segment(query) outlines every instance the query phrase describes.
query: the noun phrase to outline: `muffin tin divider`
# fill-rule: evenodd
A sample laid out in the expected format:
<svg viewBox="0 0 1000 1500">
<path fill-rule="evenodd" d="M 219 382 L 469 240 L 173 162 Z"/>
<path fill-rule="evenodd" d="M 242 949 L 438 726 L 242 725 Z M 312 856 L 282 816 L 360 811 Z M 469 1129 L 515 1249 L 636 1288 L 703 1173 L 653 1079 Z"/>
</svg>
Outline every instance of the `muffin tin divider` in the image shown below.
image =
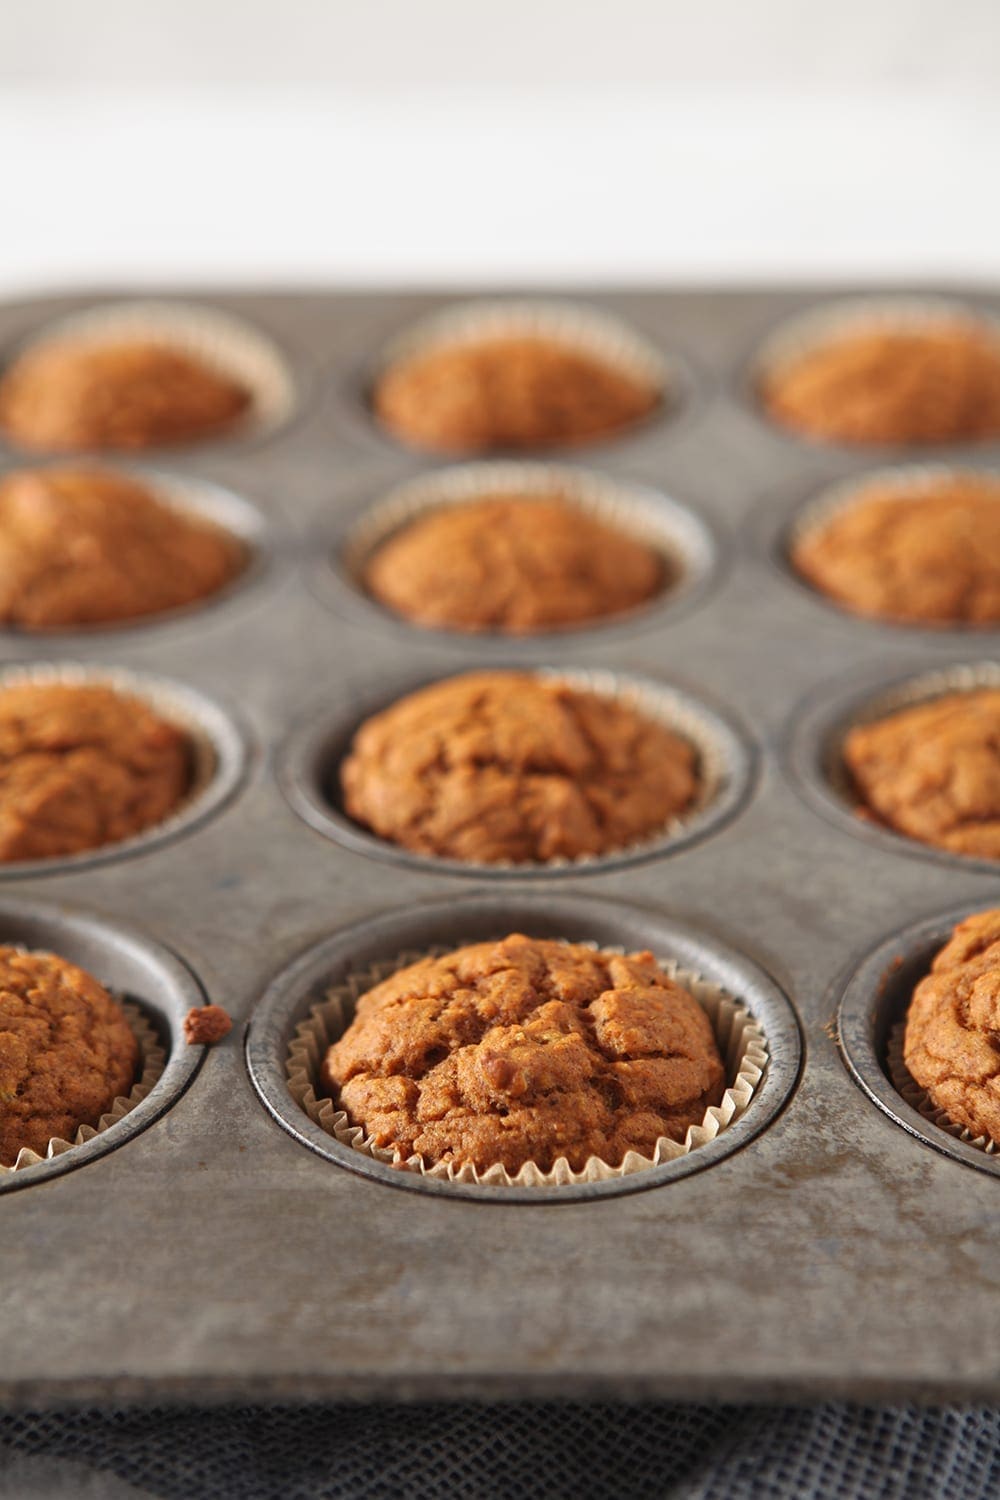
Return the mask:
<svg viewBox="0 0 1000 1500">
<path fill-rule="evenodd" d="M 392 485 L 434 471 L 434 463 L 394 447 L 357 407 L 357 377 L 395 331 L 459 295 L 206 292 L 195 298 L 262 327 L 287 354 L 306 402 L 267 439 L 178 450 L 154 466 L 246 496 L 279 535 L 280 563 L 243 598 L 165 626 L 63 639 L 2 638 L 4 663 L 80 661 L 173 680 L 232 710 L 246 728 L 248 771 L 224 807 L 165 843 L 81 869 L 16 874 L 0 893 L 45 915 L 24 936 L 57 945 L 60 914 L 72 907 L 159 944 L 237 1024 L 206 1056 L 178 1053 L 193 1076 L 164 1112 L 122 1145 L 0 1196 L 0 1263 L 12 1288 L 0 1311 L 0 1398 L 4 1403 L 555 1396 L 571 1398 L 957 1400 L 1000 1398 L 1000 1276 L 994 1255 L 1000 1208 L 996 1175 L 928 1145 L 871 1102 L 850 1073 L 830 1030 L 848 984 L 872 951 L 930 913 L 969 911 L 1000 902 L 1000 870 L 922 857 L 823 815 L 799 793 L 784 763 L 785 732 L 811 694 L 821 702 L 860 671 L 886 679 L 983 653 L 979 642 L 856 624 L 780 580 L 753 540 L 751 519 L 859 471 L 864 456 L 802 443 L 770 427 L 750 401 L 742 375 L 766 331 L 831 294 L 821 287 L 794 291 L 595 292 L 593 300 L 684 359 L 695 389 L 681 414 L 565 456 L 568 462 L 676 498 L 726 538 L 726 566 L 691 606 L 627 630 L 594 630 L 536 643 L 515 660 L 679 681 L 733 718 L 758 747 L 758 777 L 733 818 L 667 859 L 505 882 L 374 858 L 325 837 L 293 813 L 278 783 L 277 759 L 294 723 L 315 706 L 383 701 L 408 684 L 488 664 L 478 643 L 379 629 L 315 596 L 316 549 Z M 245 1064 L 270 982 L 317 945 L 351 946 L 359 929 L 418 925 L 429 902 L 451 914 L 488 898 L 497 919 L 524 920 L 528 903 L 556 919 L 566 902 L 594 911 L 595 938 L 623 910 L 623 942 L 650 930 L 697 931 L 707 950 L 732 950 L 786 998 L 803 1065 L 775 1038 L 775 1074 L 789 1082 L 779 1108 L 735 1150 L 686 1175 L 609 1198 L 534 1204 L 400 1190 L 306 1150 L 261 1104 Z M 90 305 L 83 295 L 0 308 L 0 353 L 55 317 Z M 867 1026 L 880 997 L 872 974 L 852 991 Z M 975 303 L 1000 311 L 1000 293 L 977 292 Z M 1000 445 L 983 445 L 973 461 L 997 462 Z"/>
</svg>

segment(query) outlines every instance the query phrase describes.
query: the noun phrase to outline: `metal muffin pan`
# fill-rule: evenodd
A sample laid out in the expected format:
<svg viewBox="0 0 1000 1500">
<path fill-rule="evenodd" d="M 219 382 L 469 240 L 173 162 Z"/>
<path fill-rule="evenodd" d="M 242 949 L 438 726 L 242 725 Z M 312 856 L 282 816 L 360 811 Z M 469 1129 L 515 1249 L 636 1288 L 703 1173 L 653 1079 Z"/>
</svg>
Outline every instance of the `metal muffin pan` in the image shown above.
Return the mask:
<svg viewBox="0 0 1000 1500">
<path fill-rule="evenodd" d="M 86 1165 L 133 1138 L 166 1111 L 190 1083 L 197 1070 L 204 1048 L 186 1046 L 182 1024 L 189 1009 L 205 1003 L 205 997 L 193 975 L 171 952 L 139 932 L 84 911 L 48 906 L 44 900 L 0 899 L 0 943 L 56 953 L 87 969 L 115 994 L 140 1006 L 164 1045 L 167 1055 L 164 1071 L 147 1096 L 117 1122 L 71 1150 L 15 1172 L 0 1174 L 0 1194 L 15 1192 Z"/>
<path fill-rule="evenodd" d="M 798 1023 L 785 997 L 765 973 L 731 949 L 651 913 L 594 898 L 474 896 L 416 907 L 360 924 L 312 947 L 271 983 L 256 1010 L 246 1041 L 250 1075 L 266 1107 L 291 1135 L 326 1159 L 376 1180 L 420 1192 L 485 1200 L 534 1204 L 601 1199 L 660 1186 L 712 1165 L 747 1143 L 778 1114 L 796 1083 L 801 1056 Z M 506 1187 L 442 1182 L 396 1169 L 339 1143 L 308 1118 L 290 1094 L 284 1073 L 288 1047 L 297 1025 L 330 986 L 343 982 L 349 973 L 391 954 L 467 944 L 506 936 L 510 931 L 635 950 L 648 948 L 661 958 L 674 959 L 745 1003 L 764 1031 L 774 1057 L 745 1113 L 709 1142 L 667 1163 L 614 1180 L 546 1188 Z"/>
<path fill-rule="evenodd" d="M 391 335 L 462 295 L 210 293 L 183 300 L 219 308 L 274 337 L 307 404 L 270 436 L 173 449 L 162 463 L 173 477 L 250 499 L 279 559 L 245 595 L 191 612 L 173 627 L 0 639 L 8 665 L 65 662 L 167 679 L 220 706 L 256 759 L 226 800 L 179 835 L 59 868 L 5 870 L 4 895 L 58 919 L 79 906 L 120 930 L 147 932 L 237 1024 L 166 1110 L 114 1150 L 62 1156 L 54 1181 L 22 1175 L 0 1210 L 0 1253 L 11 1295 L 0 1310 L 0 1399 L 5 1403 L 554 1396 L 695 1399 L 1000 1399 L 1000 1276 L 994 1255 L 1000 1211 L 996 1174 L 926 1147 L 856 1087 L 831 1026 L 847 984 L 866 1026 L 881 1010 L 880 980 L 858 970 L 866 955 L 928 911 L 964 913 L 1000 901 L 996 868 L 942 857 L 905 858 L 916 846 L 866 831 L 801 788 L 789 760 L 788 723 L 894 680 L 985 654 L 980 639 L 859 624 L 781 581 L 749 528 L 774 497 L 807 496 L 857 473 L 871 456 L 798 441 L 767 423 L 741 379 L 769 331 L 834 294 L 803 289 L 573 294 L 627 322 L 661 351 L 681 350 L 693 384 L 684 405 L 601 444 L 523 459 L 570 464 L 681 505 L 707 529 L 724 564 L 689 607 L 649 610 L 638 620 L 485 649 L 481 639 L 387 625 L 316 588 L 320 555 L 392 489 L 445 466 L 393 443 L 365 413 L 358 371 L 371 369 Z M 365 954 L 534 924 L 534 929 L 692 952 L 705 965 L 729 963 L 760 1005 L 772 1055 L 764 1089 L 719 1141 L 625 1192 L 574 1197 L 403 1190 L 396 1178 L 347 1169 L 288 1112 L 275 1062 L 282 1032 L 312 984 Z M 370 858 L 294 812 L 286 796 L 290 752 L 321 725 L 342 735 L 409 686 L 462 671 L 512 663 L 683 684 L 755 749 L 737 813 L 665 856 L 503 876 L 401 857 Z M 110 970 L 110 945 L 70 948 L 69 929 L 18 927 L 17 938 L 58 948 L 157 1008 L 160 984 Z M 0 349 L 97 299 L 81 295 L 0 308 Z M 976 445 L 945 460 L 1000 463 L 1000 445 Z M 1000 312 L 1000 293 L 977 291 L 975 306 Z M 193 1074 L 200 1052 L 176 1053 Z"/>
</svg>

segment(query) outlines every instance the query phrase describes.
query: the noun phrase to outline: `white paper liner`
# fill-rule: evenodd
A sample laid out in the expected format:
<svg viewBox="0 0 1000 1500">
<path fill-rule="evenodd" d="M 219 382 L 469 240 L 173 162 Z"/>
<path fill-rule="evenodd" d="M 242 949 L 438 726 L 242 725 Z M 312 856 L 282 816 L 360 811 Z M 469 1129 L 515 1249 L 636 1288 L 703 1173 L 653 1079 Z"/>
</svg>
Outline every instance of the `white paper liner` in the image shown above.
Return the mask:
<svg viewBox="0 0 1000 1500">
<path fill-rule="evenodd" d="M 537 337 L 581 349 L 621 370 L 624 374 L 653 388 L 661 402 L 674 396 L 680 384 L 679 375 L 667 358 L 623 321 L 614 316 L 574 302 L 509 299 L 468 301 L 419 320 L 383 347 L 372 376 L 373 384 L 393 365 L 433 350 L 513 337 Z"/>
<path fill-rule="evenodd" d="M 701 1125 L 689 1127 L 683 1143 L 660 1137 L 652 1159 L 630 1150 L 617 1168 L 592 1157 L 580 1172 L 574 1172 L 565 1158 L 559 1158 L 547 1173 L 529 1161 L 513 1177 L 499 1163 L 480 1173 L 473 1164 L 440 1163 L 428 1166 L 420 1155 L 407 1158 L 378 1146 L 329 1099 L 316 1094 L 322 1061 L 331 1042 L 344 1033 L 353 1018 L 358 999 L 375 985 L 420 958 L 439 956 L 451 950 L 438 946 L 429 950 L 403 953 L 396 958 L 375 963 L 329 991 L 297 1027 L 286 1060 L 286 1076 L 292 1097 L 314 1123 L 343 1145 L 379 1161 L 435 1180 L 496 1186 L 556 1186 L 604 1181 L 625 1177 L 683 1156 L 714 1139 L 745 1112 L 766 1069 L 769 1055 L 764 1032 L 743 1003 L 672 960 L 657 960 L 665 972 L 693 995 L 709 1017 L 724 1064 L 727 1087 L 720 1105 L 708 1108 Z M 600 951 L 624 953 L 626 949 L 604 946 Z"/>
<path fill-rule="evenodd" d="M 869 725 L 908 708 L 915 707 L 952 693 L 967 692 L 982 688 L 1000 689 L 1000 661 L 983 661 L 940 668 L 919 674 L 868 699 L 837 732 L 826 759 L 826 774 L 831 787 L 853 807 L 858 804 L 858 796 L 843 756 L 843 745 L 848 733 L 854 728 Z M 923 843 L 890 824 L 878 823 L 898 837 L 918 843 Z M 930 848 L 938 848 L 943 853 L 956 853 L 932 844 L 925 844 Z M 984 858 L 973 854 L 970 858 Z"/>
<path fill-rule="evenodd" d="M 22 863 L 39 865 L 87 860 L 106 851 L 133 850 L 153 838 L 158 840 L 171 830 L 185 826 L 196 813 L 214 781 L 220 764 L 220 757 L 214 739 L 186 696 L 161 679 L 133 673 L 125 669 L 93 667 L 79 663 L 34 663 L 0 666 L 0 688 L 30 685 L 102 686 L 144 702 L 157 714 L 183 731 L 190 744 L 191 784 L 186 794 L 167 818 L 126 839 L 65 855 L 48 856 Z"/>
<path fill-rule="evenodd" d="M 649 608 L 675 593 L 679 586 L 705 575 L 712 563 L 712 543 L 706 528 L 681 506 L 640 487 L 621 483 L 574 466 L 512 461 L 462 464 L 397 486 L 365 514 L 351 532 L 343 552 L 342 561 L 355 586 L 365 592 L 364 569 L 379 546 L 413 520 L 429 512 L 500 496 L 514 495 L 528 499 L 562 499 L 605 524 L 656 550 L 664 562 L 664 581 L 658 592 L 631 610 L 544 628 L 531 634 L 549 634 L 597 628 Z M 493 636 L 507 634 L 494 629 L 480 633 Z"/>
<path fill-rule="evenodd" d="M 139 1046 L 138 1076 L 128 1094 L 116 1097 L 108 1111 L 101 1116 L 96 1126 L 81 1125 L 71 1141 L 56 1137 L 49 1140 L 45 1153 L 41 1155 L 26 1147 L 22 1147 L 12 1167 L 0 1164 L 0 1175 L 16 1172 L 61 1155 L 101 1134 L 124 1117 L 148 1096 L 163 1072 L 166 1059 L 166 1052 L 153 1025 L 139 1006 L 116 996 Z"/>
<path fill-rule="evenodd" d="M 887 1053 L 887 1063 L 891 1082 L 903 1100 L 926 1120 L 956 1138 L 992 1156 L 1000 1153 L 1000 1145 L 985 1135 L 974 1137 L 968 1129 L 959 1125 L 934 1103 L 928 1092 L 919 1085 L 907 1069 L 904 1059 L 904 1049 L 906 1022 L 896 1023 L 890 1032 Z"/>
<path fill-rule="evenodd" d="M 826 488 L 799 509 L 787 534 L 788 551 L 811 533 L 823 530 L 830 522 L 876 495 L 881 500 L 922 501 L 935 495 L 942 484 L 965 481 L 993 487 L 1000 506 L 1000 472 L 943 464 L 912 464 L 873 470 Z M 918 626 L 925 622 L 915 621 Z"/>
<path fill-rule="evenodd" d="M 149 342 L 175 348 L 242 385 L 250 393 L 250 408 L 224 429 L 167 445 L 173 449 L 195 442 L 220 440 L 254 431 L 271 430 L 285 422 L 295 408 L 296 392 L 293 377 L 278 347 L 243 321 L 217 310 L 179 302 L 142 300 L 97 307 L 53 321 L 19 345 L 12 359 L 44 347 L 69 341 L 90 344 Z"/>
<path fill-rule="evenodd" d="M 789 320 L 765 340 L 754 361 L 752 378 L 758 388 L 802 356 L 822 344 L 868 332 L 921 331 L 934 328 L 959 326 L 987 332 L 1000 343 L 1000 320 L 958 300 L 932 297 L 875 296 L 845 299 L 822 305 Z"/>
</svg>

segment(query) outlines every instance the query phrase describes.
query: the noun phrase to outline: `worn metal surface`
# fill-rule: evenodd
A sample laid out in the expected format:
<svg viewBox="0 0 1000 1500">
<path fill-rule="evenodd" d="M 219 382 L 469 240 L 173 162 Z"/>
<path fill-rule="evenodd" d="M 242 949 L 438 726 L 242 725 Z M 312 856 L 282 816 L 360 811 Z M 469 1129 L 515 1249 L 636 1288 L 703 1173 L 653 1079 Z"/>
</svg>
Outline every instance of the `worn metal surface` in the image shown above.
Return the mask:
<svg viewBox="0 0 1000 1500">
<path fill-rule="evenodd" d="M 381 343 L 441 296 L 205 296 L 274 335 L 289 357 L 305 403 L 295 420 L 268 438 L 157 455 L 157 469 L 214 482 L 247 499 L 269 522 L 273 550 L 262 578 L 209 610 L 130 630 L 2 640 L 5 661 L 78 660 L 164 675 L 206 693 L 246 728 L 253 764 L 239 794 L 214 816 L 164 845 L 74 872 L 16 877 L 1 892 L 45 908 L 69 902 L 144 932 L 173 950 L 240 1022 L 166 1113 L 116 1151 L 0 1197 L 0 1395 L 7 1401 L 303 1396 L 591 1395 L 1000 1398 L 1000 1188 L 996 1176 L 932 1149 L 878 1109 L 851 1077 L 829 1032 L 844 986 L 867 952 L 920 918 L 1000 900 L 1000 871 L 929 856 L 819 813 L 790 772 L 789 729 L 809 695 L 862 671 L 892 677 L 996 653 L 1000 637 L 868 625 L 823 605 L 785 577 L 762 539 L 762 518 L 884 458 L 811 445 L 769 428 L 747 402 L 746 370 L 759 340 L 785 316 L 821 299 L 816 292 L 598 295 L 594 301 L 626 316 L 690 374 L 687 409 L 573 458 L 574 462 L 663 492 L 705 518 L 719 546 L 719 565 L 706 592 L 685 611 L 517 645 L 518 662 L 630 672 L 670 681 L 725 707 L 757 744 L 761 769 L 739 814 L 696 844 L 620 869 L 491 881 L 371 858 L 319 834 L 292 811 L 276 780 L 273 758 L 292 724 L 318 709 L 338 716 L 379 694 L 483 661 L 475 640 L 373 628 L 316 586 L 317 559 L 348 517 L 431 464 L 383 440 L 360 405 L 362 379 Z M 606 897 L 731 947 L 762 968 L 793 1002 L 805 1037 L 805 1065 L 785 1110 L 737 1152 L 676 1180 L 610 1199 L 523 1204 L 408 1191 L 347 1171 L 294 1140 L 265 1110 L 247 1075 L 242 1032 L 272 978 L 311 946 L 361 921 L 487 889 L 497 903 Z M 84 297 L 0 309 L 0 346 L 7 346 L 54 312 L 85 305 Z M 1000 461 L 998 445 L 973 450 L 976 462 Z"/>
</svg>

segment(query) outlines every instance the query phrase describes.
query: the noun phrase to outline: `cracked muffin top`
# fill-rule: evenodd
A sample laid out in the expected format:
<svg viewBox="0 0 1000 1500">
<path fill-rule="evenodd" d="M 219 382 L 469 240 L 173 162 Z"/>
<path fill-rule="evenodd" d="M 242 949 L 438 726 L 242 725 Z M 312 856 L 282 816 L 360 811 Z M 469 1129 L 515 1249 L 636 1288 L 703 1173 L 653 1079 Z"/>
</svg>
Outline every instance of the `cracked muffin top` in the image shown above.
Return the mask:
<svg viewBox="0 0 1000 1500">
<path fill-rule="evenodd" d="M 793 565 L 808 583 L 846 608 L 862 615 L 903 622 L 982 624 L 1000 621 L 1000 479 L 972 474 L 941 477 L 929 484 L 922 480 L 911 496 L 894 483 L 882 486 L 877 479 L 829 517 L 803 529 L 790 551 Z"/>
<path fill-rule="evenodd" d="M 844 759 L 867 812 L 883 824 L 911 838 L 961 854 L 990 858 L 1000 858 L 1000 689 L 981 689 L 947 694 L 851 730 L 844 741 Z"/>
<path fill-rule="evenodd" d="M 220 434 L 233 427 L 248 411 L 252 400 L 249 390 L 221 370 L 176 347 L 152 341 L 99 342 L 66 338 L 40 343 L 17 357 L 0 379 L 0 427 L 14 444 L 30 450 L 60 452 L 79 450 L 137 450 L 186 442 Z"/>
<path fill-rule="evenodd" d="M 660 403 L 660 392 L 649 380 L 577 344 L 547 336 L 511 334 L 430 346 L 395 360 L 376 380 L 371 400 L 377 417 L 397 439 L 422 449 L 455 454 L 550 447 L 599 440 L 633 424 L 648 415 Z"/>
<path fill-rule="evenodd" d="M 545 861 L 606 854 L 664 830 L 669 821 L 692 805 L 699 788 L 698 756 L 690 742 L 622 702 L 530 673 L 480 672 L 437 682 L 405 697 L 361 725 L 340 771 L 344 806 L 350 816 L 384 838 L 422 854 L 483 863 Z"/>
<path fill-rule="evenodd" d="M 30 860 L 75 854 L 127 839 L 165 820 L 187 796 L 193 781 L 192 748 L 188 736 L 178 727 L 158 715 L 144 702 L 103 685 L 59 683 L 27 683 L 0 688 L 0 861 Z"/>
<path fill-rule="evenodd" d="M 974 1138 L 984 1135 L 1000 1145 L 1000 910 L 993 909 L 970 916 L 955 927 L 951 939 L 936 955 L 930 972 L 915 989 L 905 1026 L 904 1061 L 911 1075 L 952 1121 L 968 1130 Z"/>
<path fill-rule="evenodd" d="M 653 547 L 611 526 L 567 499 L 513 494 L 442 506 L 414 519 L 378 547 L 365 570 L 364 581 L 369 592 L 384 605 L 419 625 L 464 631 L 529 634 L 620 614 L 647 602 L 667 584 L 665 560 Z"/>
<path fill-rule="evenodd" d="M 547 1171 L 562 1157 L 578 1172 L 591 1157 L 617 1167 L 630 1149 L 650 1158 L 660 1137 L 682 1142 L 690 1125 L 700 1125 L 708 1107 L 721 1101 L 725 1073 L 708 1018 L 695 998 L 661 969 L 648 951 L 624 956 L 559 941 L 515 936 L 466 947 L 441 957 L 424 959 L 398 972 L 360 998 L 354 1022 L 325 1055 L 322 1083 L 348 1116 L 381 1146 L 434 1163 L 472 1164 L 480 1171 L 499 1163 L 513 1176 L 528 1161 Z"/>
<path fill-rule="evenodd" d="M 957 320 L 923 327 L 887 329 L 879 327 L 844 331 L 829 337 L 784 360 L 762 378 L 759 389 L 763 404 L 772 419 L 807 436 L 848 444 L 929 444 L 1000 436 L 1000 338 L 974 324 Z"/>
<path fill-rule="evenodd" d="M 0 621 L 28 630 L 105 624 L 144 617 L 188 605 L 220 590 L 246 566 L 245 545 L 219 527 L 165 503 L 136 480 L 108 471 L 61 468 L 17 471 L 0 479 Z"/>
<path fill-rule="evenodd" d="M 134 1082 L 139 1058 L 136 1039 L 119 1004 L 97 980 L 81 968 L 51 953 L 30 953 L 7 945 L 0 946 L 0 1163 L 11 1168 L 23 1147 L 44 1156 L 51 1138 L 73 1141 L 81 1125 L 94 1127 L 118 1096 L 127 1096 Z"/>
</svg>

